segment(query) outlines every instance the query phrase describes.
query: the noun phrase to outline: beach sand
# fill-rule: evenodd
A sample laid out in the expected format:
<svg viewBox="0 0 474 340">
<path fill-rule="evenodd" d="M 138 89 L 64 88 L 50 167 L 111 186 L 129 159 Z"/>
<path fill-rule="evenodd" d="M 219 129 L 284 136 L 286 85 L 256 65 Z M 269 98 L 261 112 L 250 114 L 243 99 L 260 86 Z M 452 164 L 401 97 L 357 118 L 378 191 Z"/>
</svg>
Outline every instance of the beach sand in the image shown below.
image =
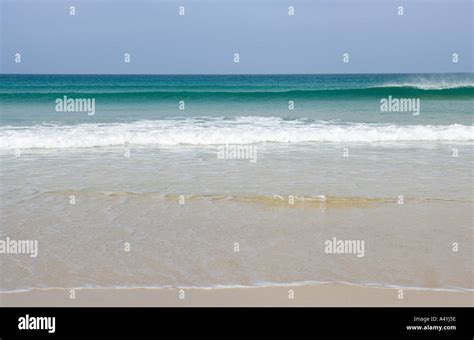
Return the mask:
<svg viewBox="0 0 474 340">
<path fill-rule="evenodd" d="M 330 283 L 326 284 L 313 285 L 266 287 L 218 288 L 188 288 L 180 290 L 180 288 L 165 288 L 149 289 L 145 288 L 123 289 L 83 289 L 75 290 L 75 299 L 70 298 L 71 291 L 67 289 L 50 289 L 46 290 L 36 289 L 29 291 L 0 293 L 0 305 L 7 307 L 145 307 L 255 307 L 262 306 L 347 307 L 419 307 L 424 306 L 439 307 L 474 307 L 474 291 L 464 291 L 404 289 L 402 299 L 398 298 L 399 292 L 398 288 L 383 288 Z M 294 291 L 294 299 L 289 298 L 290 290 Z M 184 293 L 184 299 L 178 298 Z"/>
</svg>

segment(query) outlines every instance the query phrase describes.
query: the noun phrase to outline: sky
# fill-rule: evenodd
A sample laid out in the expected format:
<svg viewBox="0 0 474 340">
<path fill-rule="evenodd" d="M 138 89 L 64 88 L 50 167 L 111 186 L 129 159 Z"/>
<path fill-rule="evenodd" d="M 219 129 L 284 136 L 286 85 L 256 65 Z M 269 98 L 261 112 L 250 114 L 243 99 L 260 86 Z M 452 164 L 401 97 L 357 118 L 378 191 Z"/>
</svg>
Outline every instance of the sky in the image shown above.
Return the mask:
<svg viewBox="0 0 474 340">
<path fill-rule="evenodd" d="M 473 0 L 465 0 L 219 0 L 0 0 L 1 6 L 1 66 L 0 73 L 77 74 L 306 74 L 329 73 L 410 73 L 473 72 Z M 294 16 L 288 15 L 288 6 L 294 6 Z M 124 62 L 124 53 L 130 53 L 130 63 Z M 343 63 L 343 53 L 349 53 L 349 62 Z M 179 6 L 184 6 L 185 16 L 179 16 Z M 21 63 L 15 62 L 16 53 L 21 53 Z M 75 6 L 75 16 L 70 16 L 70 6 Z M 234 62 L 234 53 L 239 53 L 239 63 Z M 453 53 L 458 54 L 458 62 L 453 64 Z M 399 6 L 403 6 L 403 15 L 398 15 Z"/>
</svg>

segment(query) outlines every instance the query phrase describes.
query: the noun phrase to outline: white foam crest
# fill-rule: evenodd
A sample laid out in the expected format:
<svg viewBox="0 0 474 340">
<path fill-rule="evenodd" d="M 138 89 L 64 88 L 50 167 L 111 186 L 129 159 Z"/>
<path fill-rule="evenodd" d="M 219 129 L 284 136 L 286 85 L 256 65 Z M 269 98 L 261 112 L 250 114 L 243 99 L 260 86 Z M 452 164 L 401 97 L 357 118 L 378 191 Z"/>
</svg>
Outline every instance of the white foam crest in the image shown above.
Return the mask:
<svg viewBox="0 0 474 340">
<path fill-rule="evenodd" d="M 382 85 L 378 85 L 374 87 L 408 87 L 420 89 L 425 90 L 441 90 L 461 88 L 474 88 L 474 82 L 466 80 L 467 81 L 460 81 L 438 80 L 419 80 L 415 81 L 406 82 L 398 83 L 387 83 Z"/>
<path fill-rule="evenodd" d="M 234 119 L 193 119 L 145 121 L 123 124 L 84 124 L 67 126 L 53 125 L 42 125 L 26 127 L 16 127 L 6 126 L 0 127 L 0 150 L 23 149 L 86 148 L 90 147 L 119 146 L 129 143 L 131 145 L 159 145 L 168 146 L 185 144 L 197 145 L 248 144 L 267 142 L 272 143 L 340 142 L 379 142 L 402 141 L 474 141 L 474 126 L 462 125 L 413 125 L 347 124 L 341 125 L 325 122 L 309 123 L 302 121 L 285 121 L 280 118 L 242 117 Z"/>
</svg>

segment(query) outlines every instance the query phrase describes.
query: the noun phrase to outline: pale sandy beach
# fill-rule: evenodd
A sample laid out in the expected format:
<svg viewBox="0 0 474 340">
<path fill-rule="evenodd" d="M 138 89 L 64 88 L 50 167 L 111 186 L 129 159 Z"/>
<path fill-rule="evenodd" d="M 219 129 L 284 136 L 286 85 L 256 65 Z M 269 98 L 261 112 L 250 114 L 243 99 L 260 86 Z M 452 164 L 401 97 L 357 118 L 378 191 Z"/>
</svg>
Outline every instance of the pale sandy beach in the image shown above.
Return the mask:
<svg viewBox="0 0 474 340">
<path fill-rule="evenodd" d="M 41 307 L 45 306 L 64 307 L 132 307 L 144 306 L 149 307 L 215 307 L 219 306 L 232 307 L 286 306 L 323 307 L 418 307 L 424 306 L 441 307 L 474 307 L 474 291 L 427 290 L 405 289 L 403 293 L 403 299 L 398 298 L 399 290 L 395 289 L 329 283 L 319 285 L 268 287 L 234 288 L 214 288 L 210 289 L 196 288 L 183 289 L 184 299 L 178 298 L 183 292 L 178 288 L 140 289 L 80 289 L 75 291 L 75 299 L 70 299 L 71 291 L 66 289 L 54 289 L 42 290 L 36 289 L 26 292 L 16 292 L 0 293 L 1 306 L 10 307 Z M 289 290 L 293 290 L 294 298 L 289 300 Z"/>
</svg>

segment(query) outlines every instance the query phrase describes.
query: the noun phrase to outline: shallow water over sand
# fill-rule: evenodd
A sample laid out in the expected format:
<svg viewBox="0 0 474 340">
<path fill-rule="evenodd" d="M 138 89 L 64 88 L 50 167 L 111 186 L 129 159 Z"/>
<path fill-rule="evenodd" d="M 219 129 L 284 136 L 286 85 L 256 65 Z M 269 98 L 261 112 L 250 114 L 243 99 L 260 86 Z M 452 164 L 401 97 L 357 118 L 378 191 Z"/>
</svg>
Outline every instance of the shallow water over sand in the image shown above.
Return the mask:
<svg viewBox="0 0 474 340">
<path fill-rule="evenodd" d="M 11 154 L 2 154 L 1 190 L 2 238 L 38 239 L 39 255 L 35 258 L 22 254 L 2 256 L 3 275 L 1 290 L 27 289 L 37 287 L 114 287 L 212 286 L 255 285 L 304 282 L 343 282 L 433 288 L 472 289 L 472 227 L 473 223 L 472 176 L 473 146 L 469 143 L 402 143 L 395 144 L 365 143 L 349 144 L 314 143 L 297 145 L 279 144 L 257 144 L 258 158 L 256 164 L 244 159 L 218 159 L 216 147 L 190 147 L 148 148 L 129 146 L 130 157 L 125 157 L 124 148 L 105 148 L 34 151 L 24 150 L 19 158 Z M 334 239 L 365 240 L 365 253 L 362 258 L 352 254 L 326 254 L 325 241 Z M 452 252 L 453 242 L 459 243 L 459 251 Z M 453 158 L 453 149 L 457 149 L 458 156 Z"/>
</svg>

